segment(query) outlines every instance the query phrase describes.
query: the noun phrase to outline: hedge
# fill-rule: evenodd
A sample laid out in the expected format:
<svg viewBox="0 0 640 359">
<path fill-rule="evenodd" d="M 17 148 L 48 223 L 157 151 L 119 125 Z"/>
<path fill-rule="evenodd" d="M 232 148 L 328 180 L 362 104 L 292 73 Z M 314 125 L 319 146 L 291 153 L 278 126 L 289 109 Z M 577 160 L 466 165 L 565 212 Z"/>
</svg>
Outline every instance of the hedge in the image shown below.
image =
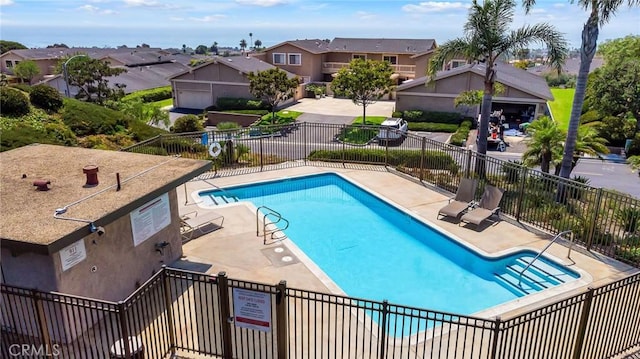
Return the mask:
<svg viewBox="0 0 640 359">
<path fill-rule="evenodd" d="M 426 122 L 437 123 L 454 124 L 458 125 L 462 122 L 462 117 L 459 113 L 455 112 L 437 112 L 433 111 L 411 110 L 404 111 L 404 112 L 402 117 L 409 122 Z"/>
<path fill-rule="evenodd" d="M 374 149 L 360 148 L 362 149 L 332 150 L 315 150 L 311 152 L 308 158 L 310 160 L 340 160 L 359 162 L 364 162 L 384 164 L 387 152 L 385 149 Z M 400 166 L 416 168 L 420 166 L 422 152 L 419 150 L 388 150 L 387 164 L 394 166 Z M 452 157 L 443 152 L 437 151 L 425 151 L 425 158 L 424 163 L 425 169 L 448 170 L 454 172 L 458 172 L 458 166 Z"/>
<path fill-rule="evenodd" d="M 451 133 L 455 132 L 458 128 L 457 124 L 440 123 L 422 122 L 408 122 L 408 129 L 412 131 L 440 132 Z"/>
<path fill-rule="evenodd" d="M 172 98 L 172 91 L 171 86 L 166 86 L 144 90 L 138 91 L 135 92 L 123 97 L 122 102 L 139 100 L 144 103 L 148 103 L 153 102 L 164 100 Z"/>
<path fill-rule="evenodd" d="M 451 136 L 450 143 L 451 144 L 458 146 L 462 146 L 463 144 L 467 139 L 472 126 L 472 121 L 468 120 L 466 120 L 462 122 L 462 123 L 453 135 Z"/>
<path fill-rule="evenodd" d="M 45 85 L 37 85 L 32 87 L 29 97 L 32 104 L 37 107 L 49 112 L 57 112 L 63 105 L 63 99 L 59 92 L 52 87 Z"/>
<path fill-rule="evenodd" d="M 269 110 L 269 105 L 262 101 L 257 99 L 237 98 L 228 98 L 222 97 L 217 99 L 216 106 L 217 110 L 223 111 L 228 110 Z"/>
<path fill-rule="evenodd" d="M 0 108 L 2 115 L 7 116 L 12 116 L 19 117 L 28 114 L 30 110 L 29 101 L 28 97 L 22 92 L 20 90 L 5 86 L 0 86 Z"/>
<path fill-rule="evenodd" d="M 168 134 L 169 131 L 146 124 L 140 121 L 132 121 L 130 124 L 128 129 L 131 136 L 135 141 L 140 142 L 154 137 L 158 135 L 164 134 Z"/>
</svg>

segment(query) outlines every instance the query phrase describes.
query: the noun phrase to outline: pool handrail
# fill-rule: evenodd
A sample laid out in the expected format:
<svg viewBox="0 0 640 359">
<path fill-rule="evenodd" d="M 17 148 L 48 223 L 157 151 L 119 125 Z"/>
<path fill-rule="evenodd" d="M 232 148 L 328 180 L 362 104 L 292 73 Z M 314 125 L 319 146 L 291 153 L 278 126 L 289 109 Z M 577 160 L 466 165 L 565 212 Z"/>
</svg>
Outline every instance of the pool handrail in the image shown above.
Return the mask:
<svg viewBox="0 0 640 359">
<path fill-rule="evenodd" d="M 287 229 L 289 225 L 289 221 L 283 217 L 280 213 L 268 207 L 263 205 L 256 209 L 256 235 L 260 237 L 259 224 L 260 226 L 259 216 L 260 210 L 264 209 L 269 211 L 263 215 L 262 219 L 263 227 L 263 231 L 262 233 L 263 237 L 263 244 L 267 245 L 266 244 L 266 240 L 268 233 L 271 237 L 271 239 L 274 239 L 273 235 L 278 232 L 281 232 Z M 270 216 L 273 216 L 278 219 L 274 222 L 269 223 L 275 225 L 281 221 L 285 222 L 284 228 L 278 228 L 276 225 L 276 229 L 267 231 L 267 225 L 269 224 L 266 219 Z"/>
<path fill-rule="evenodd" d="M 519 286 L 521 284 L 521 280 L 523 275 L 542 254 L 554 243 L 555 243 L 557 239 L 561 238 L 564 234 L 571 233 L 571 242 L 573 245 L 573 231 L 571 230 L 566 230 L 564 231 L 559 233 L 552 239 L 550 243 L 545 246 L 544 249 L 537 254 L 532 261 L 527 264 L 523 270 L 519 273 L 519 277 L 518 284 Z M 572 246 L 569 247 L 569 252 L 568 257 L 570 254 L 571 248 Z"/>
</svg>

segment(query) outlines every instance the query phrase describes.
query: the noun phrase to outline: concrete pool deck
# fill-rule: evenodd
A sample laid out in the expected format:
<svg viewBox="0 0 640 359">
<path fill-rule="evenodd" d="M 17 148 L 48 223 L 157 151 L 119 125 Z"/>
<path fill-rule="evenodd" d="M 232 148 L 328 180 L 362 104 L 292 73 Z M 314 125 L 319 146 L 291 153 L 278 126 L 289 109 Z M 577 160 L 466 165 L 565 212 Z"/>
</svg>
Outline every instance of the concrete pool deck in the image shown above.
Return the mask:
<svg viewBox="0 0 640 359">
<path fill-rule="evenodd" d="M 448 202 L 449 195 L 390 171 L 383 167 L 354 168 L 302 166 L 286 169 L 191 181 L 177 189 L 180 214 L 196 210 L 207 211 L 195 203 L 193 195 L 196 191 L 219 187 L 326 172 L 337 173 L 456 239 L 489 255 L 499 255 L 511 250 L 527 248 L 539 251 L 550 242 L 551 236 L 530 230 L 516 223 L 504 220 L 478 230 L 471 226 L 459 226 L 457 222 L 437 219 L 437 211 Z M 214 210 L 225 217 L 223 228 L 196 238 L 183 245 L 184 257 L 173 266 L 214 275 L 224 270 L 230 278 L 272 284 L 276 284 L 281 280 L 286 280 L 288 287 L 340 294 L 340 290 L 333 282 L 287 239 L 272 244 L 264 245 L 262 236 L 256 236 L 256 215 L 254 206 L 241 203 L 218 206 Z M 574 248 L 570 261 L 567 257 L 568 248 L 559 244 L 553 244 L 546 252 L 556 260 L 584 274 L 580 280 L 546 290 L 540 293 L 510 302 L 506 305 L 476 314 L 482 317 L 511 316 L 584 291 L 589 287 L 597 287 L 636 273 L 638 269 L 610 259 L 602 255 Z M 385 298 L 366 298 L 380 301 Z M 287 255 L 288 261 L 281 260 Z"/>
</svg>

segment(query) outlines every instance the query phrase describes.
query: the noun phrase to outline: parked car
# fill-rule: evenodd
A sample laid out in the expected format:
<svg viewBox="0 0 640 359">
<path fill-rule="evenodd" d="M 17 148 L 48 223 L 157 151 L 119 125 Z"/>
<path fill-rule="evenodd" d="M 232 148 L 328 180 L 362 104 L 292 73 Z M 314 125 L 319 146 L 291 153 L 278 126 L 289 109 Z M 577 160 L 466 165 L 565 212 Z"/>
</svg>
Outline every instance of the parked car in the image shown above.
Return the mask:
<svg viewBox="0 0 640 359">
<path fill-rule="evenodd" d="M 404 119 L 400 118 L 387 118 L 381 123 L 379 131 L 377 136 L 379 144 L 380 143 L 396 141 L 401 141 L 406 135 L 408 128 L 408 124 Z"/>
</svg>

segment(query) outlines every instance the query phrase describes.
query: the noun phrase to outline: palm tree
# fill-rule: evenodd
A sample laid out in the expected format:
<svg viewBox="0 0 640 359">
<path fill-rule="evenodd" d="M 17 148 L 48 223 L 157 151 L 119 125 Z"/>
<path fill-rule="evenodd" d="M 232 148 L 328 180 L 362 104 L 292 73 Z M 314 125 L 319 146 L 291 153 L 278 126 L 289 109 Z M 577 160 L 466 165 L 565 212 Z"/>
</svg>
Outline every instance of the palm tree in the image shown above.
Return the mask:
<svg viewBox="0 0 640 359">
<path fill-rule="evenodd" d="M 603 138 L 599 137 L 597 131 L 591 127 L 580 127 L 578 131 L 576 139 L 574 154 L 572 157 L 571 170 L 576 166 L 580 155 L 587 155 L 596 156 L 599 154 L 605 154 L 610 152 L 606 146 L 607 141 Z M 559 165 L 556 171 L 556 175 L 559 175 L 561 169 Z M 565 143 L 565 150 L 566 148 L 566 141 Z"/>
<path fill-rule="evenodd" d="M 257 39 L 254 44 L 254 49 L 259 50 L 260 50 L 260 49 L 262 45 L 262 44 L 261 40 Z"/>
<path fill-rule="evenodd" d="M 564 133 L 550 117 L 542 116 L 531 123 L 527 128 L 527 132 L 530 136 L 525 139 L 527 145 L 527 149 L 522 156 L 523 164 L 528 167 L 532 167 L 540 165 L 542 172 L 549 173 L 551 163 L 559 163 L 562 153 Z"/>
<path fill-rule="evenodd" d="M 479 4 L 477 0 L 473 0 L 469 13 L 468 19 L 464 27 L 465 36 L 448 41 L 438 48 L 430 62 L 428 71 L 432 78 L 449 61 L 456 57 L 463 56 L 469 60 L 484 63 L 485 67 L 484 87 L 481 118 L 478 134 L 479 139 L 477 152 L 486 155 L 487 147 L 488 123 L 491 110 L 492 98 L 494 94 L 497 68 L 496 63 L 500 57 L 526 47 L 531 43 L 538 42 L 545 43 L 549 50 L 549 61 L 553 67 L 559 68 L 566 57 L 568 53 L 566 42 L 561 33 L 556 30 L 553 26 L 546 24 L 527 25 L 515 30 L 509 30 L 513 21 L 516 4 L 514 0 L 484 0 L 484 4 Z"/>
<path fill-rule="evenodd" d="M 589 69 L 597 47 L 597 40 L 599 32 L 599 27 L 607 23 L 621 5 L 626 2 L 630 8 L 631 7 L 640 5 L 640 0 L 577 0 L 576 3 L 582 8 L 590 12 L 589 17 L 582 30 L 582 41 L 580 49 L 581 62 L 576 82 L 576 88 L 574 96 L 568 130 L 565 142 L 566 143 L 563 154 L 561 169 L 559 175 L 564 178 L 569 178 L 573 167 L 572 165 L 575 151 L 580 117 L 584 101 L 585 93 L 588 77 Z M 528 13 L 535 4 L 535 0 L 523 0 L 523 5 Z M 574 0 L 569 1 L 574 4 Z"/>
<path fill-rule="evenodd" d="M 239 44 L 243 54 L 244 54 L 244 51 L 247 46 L 247 43 L 245 39 L 242 39 Z"/>
<path fill-rule="evenodd" d="M 253 34 L 251 32 L 249 33 L 250 39 L 249 45 L 250 43 L 250 45 L 254 43 L 253 42 L 252 38 Z"/>
</svg>

